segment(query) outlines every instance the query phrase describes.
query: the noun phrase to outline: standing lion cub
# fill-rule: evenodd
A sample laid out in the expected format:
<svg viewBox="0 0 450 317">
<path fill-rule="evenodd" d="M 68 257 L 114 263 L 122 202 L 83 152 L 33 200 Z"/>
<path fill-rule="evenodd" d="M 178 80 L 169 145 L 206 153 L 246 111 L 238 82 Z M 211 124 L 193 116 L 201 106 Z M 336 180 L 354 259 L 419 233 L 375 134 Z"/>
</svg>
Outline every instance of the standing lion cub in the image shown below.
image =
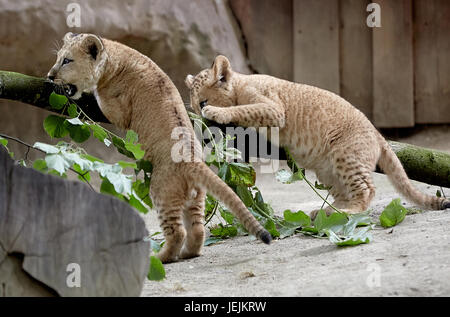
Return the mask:
<svg viewBox="0 0 450 317">
<path fill-rule="evenodd" d="M 185 82 L 190 91 L 191 107 L 206 118 L 222 124 L 232 123 L 247 127 L 279 127 L 279 145 L 287 146 L 300 166 L 315 171 L 319 181 L 331 187 L 330 192 L 335 200 L 333 206 L 351 214 L 366 211 L 375 193 L 371 174 L 375 169 L 377 163 L 387 175 L 397 190 L 413 202 L 427 209 L 443 209 L 450 208 L 450 201 L 445 199 L 423 194 L 413 187 L 400 162 L 386 141 L 365 116 L 348 102 L 334 93 L 318 88 L 302 84 L 294 83 L 265 75 L 244 75 L 233 71 L 227 58 L 219 55 L 210 69 L 205 69 L 195 76 L 187 75 Z M 310 214 L 314 218 L 319 210 L 315 210 Z M 328 206 L 327 213 L 332 213 L 332 209 Z"/>
<path fill-rule="evenodd" d="M 145 158 L 153 164 L 150 193 L 159 215 L 160 222 L 166 241 L 158 256 L 162 262 L 176 261 L 179 257 L 187 258 L 199 255 L 204 242 L 204 206 L 206 191 L 222 201 L 236 216 L 249 232 L 269 245 L 272 237 L 258 222 L 235 193 L 201 161 L 195 159 L 201 149 L 200 143 L 195 137 L 193 129 L 179 92 L 166 74 L 149 58 L 122 44 L 90 34 L 78 34 L 67 33 L 64 38 L 64 44 L 57 54 L 57 61 L 48 74 L 48 78 L 65 86 L 69 95 L 74 99 L 78 99 L 83 92 L 93 92 L 104 115 L 114 124 L 123 129 L 132 129 L 138 133 L 146 153 Z M 173 131 L 181 131 L 175 137 L 182 135 L 191 157 L 188 161 L 175 162 L 172 156 L 174 144 L 180 142 L 177 138 L 173 138 Z"/>
</svg>

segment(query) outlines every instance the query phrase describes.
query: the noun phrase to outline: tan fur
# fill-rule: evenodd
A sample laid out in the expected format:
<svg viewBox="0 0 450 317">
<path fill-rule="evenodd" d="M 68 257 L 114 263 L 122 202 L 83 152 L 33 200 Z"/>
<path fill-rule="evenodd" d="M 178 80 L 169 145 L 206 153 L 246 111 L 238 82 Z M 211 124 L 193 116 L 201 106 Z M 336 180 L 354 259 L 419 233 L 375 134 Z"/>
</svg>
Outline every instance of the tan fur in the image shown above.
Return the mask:
<svg viewBox="0 0 450 317">
<path fill-rule="evenodd" d="M 386 141 L 365 116 L 364 114 L 338 95 L 319 88 L 287 81 L 264 75 L 244 75 L 233 71 L 227 58 L 219 55 L 210 69 L 205 69 L 195 76 L 187 76 L 185 82 L 191 92 L 191 107 L 206 118 L 222 124 L 232 123 L 247 127 L 257 127 L 268 126 L 279 127 L 280 145 L 288 147 L 296 160 L 303 168 L 314 170 L 320 182 L 332 187 L 330 191 L 335 200 L 334 206 L 349 213 L 358 213 L 366 210 L 375 193 L 371 172 L 375 170 L 377 162 L 398 190 L 411 201 L 425 208 L 434 209 L 450 208 L 450 201 L 421 193 L 412 186 L 399 160 Z M 207 105 L 201 109 L 199 104 L 206 101 Z M 311 217 L 317 214 L 318 210 L 314 210 Z M 331 213 L 332 209 L 326 208 L 327 213 Z"/>
<path fill-rule="evenodd" d="M 184 128 L 192 155 L 202 150 L 196 138 L 179 92 L 169 78 L 151 59 L 124 45 L 89 34 L 69 34 L 65 36 L 64 45 L 58 53 L 57 61 L 48 74 L 58 83 L 75 85 L 78 89 L 75 98 L 81 95 L 80 90 L 95 93 L 99 106 L 107 118 L 114 124 L 124 129 L 131 129 L 137 132 L 146 152 L 145 158 L 151 161 L 153 165 L 150 193 L 154 204 L 157 210 L 166 241 L 158 256 L 164 262 L 176 261 L 178 257 L 187 258 L 200 255 L 204 240 L 204 203 L 207 190 L 232 210 L 243 225 L 253 234 L 268 244 L 271 238 L 269 233 L 258 223 L 235 193 L 201 161 L 175 163 L 171 158 L 172 147 L 178 141 L 171 138 L 172 130 L 176 128 Z M 90 53 L 93 49 L 92 45 L 97 45 L 98 53 L 95 59 Z M 61 67 L 61 63 L 64 58 L 71 58 L 72 62 Z"/>
</svg>

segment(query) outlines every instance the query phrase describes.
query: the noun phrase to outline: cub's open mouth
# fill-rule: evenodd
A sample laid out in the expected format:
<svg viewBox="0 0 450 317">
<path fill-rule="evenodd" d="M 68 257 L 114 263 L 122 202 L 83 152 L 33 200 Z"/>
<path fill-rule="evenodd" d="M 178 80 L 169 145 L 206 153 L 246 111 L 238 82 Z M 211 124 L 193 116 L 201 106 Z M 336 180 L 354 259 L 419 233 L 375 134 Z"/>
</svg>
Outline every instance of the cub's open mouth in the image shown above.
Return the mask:
<svg viewBox="0 0 450 317">
<path fill-rule="evenodd" d="M 63 88 L 65 92 L 68 97 L 71 97 L 75 95 L 77 91 L 77 87 L 75 85 L 71 84 L 67 84 L 63 86 Z"/>
<path fill-rule="evenodd" d="M 76 86 L 72 84 L 63 84 L 60 82 L 54 81 L 50 81 L 54 84 L 55 84 L 53 88 L 54 90 L 57 94 L 66 95 L 67 97 L 71 97 L 75 95 L 78 90 Z"/>
</svg>

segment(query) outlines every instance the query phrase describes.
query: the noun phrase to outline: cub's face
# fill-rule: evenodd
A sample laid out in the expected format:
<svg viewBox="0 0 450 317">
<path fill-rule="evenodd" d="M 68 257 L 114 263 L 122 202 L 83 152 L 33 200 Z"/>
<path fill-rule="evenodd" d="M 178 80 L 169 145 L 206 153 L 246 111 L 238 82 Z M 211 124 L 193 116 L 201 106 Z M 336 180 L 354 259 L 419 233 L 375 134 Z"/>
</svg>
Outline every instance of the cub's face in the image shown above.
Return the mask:
<svg viewBox="0 0 450 317">
<path fill-rule="evenodd" d="M 92 34 L 74 34 L 69 32 L 63 37 L 64 44 L 57 54 L 57 59 L 55 64 L 50 70 L 48 74 L 48 78 L 58 84 L 63 85 L 66 94 L 73 99 L 77 99 L 81 97 L 82 92 L 92 92 L 95 88 L 100 76 L 101 72 L 106 56 L 103 44 L 100 38 Z"/>
<path fill-rule="evenodd" d="M 230 63 L 226 57 L 222 56 L 217 56 L 214 63 L 210 69 L 205 69 L 195 76 L 189 75 L 186 77 L 185 82 L 186 86 L 190 89 L 190 98 L 191 106 L 197 114 L 201 114 L 201 109 L 207 105 L 211 105 L 219 107 L 227 107 L 236 105 L 232 82 L 232 71 Z"/>
</svg>

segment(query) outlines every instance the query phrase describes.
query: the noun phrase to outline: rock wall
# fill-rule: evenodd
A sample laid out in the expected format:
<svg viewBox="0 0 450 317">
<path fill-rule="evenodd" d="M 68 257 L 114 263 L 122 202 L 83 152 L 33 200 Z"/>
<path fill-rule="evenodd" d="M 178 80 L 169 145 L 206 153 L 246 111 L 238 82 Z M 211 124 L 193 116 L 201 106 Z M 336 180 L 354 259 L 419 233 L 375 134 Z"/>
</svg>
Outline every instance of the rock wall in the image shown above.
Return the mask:
<svg viewBox="0 0 450 317">
<path fill-rule="evenodd" d="M 98 0 L 94 1 L 82 0 L 0 0 L 0 69 L 14 71 L 36 76 L 45 76 L 55 60 L 55 56 L 52 52 L 62 44 L 62 36 L 69 31 L 77 33 L 88 32 L 127 44 L 153 59 L 171 78 L 177 86 L 185 101 L 188 102 L 188 92 L 184 84 L 184 77 L 190 73 L 194 74 L 202 69 L 210 66 L 217 54 L 223 54 L 229 57 L 235 69 L 244 73 L 248 73 L 240 32 L 226 0 L 124 0 Z M 15 102 L 0 100 L 0 131 L 20 138 L 30 143 L 39 140 L 43 142 L 53 142 L 46 136 L 42 126 L 43 119 L 49 114 L 41 110 Z M 80 15 L 80 27 L 68 27 L 66 18 L 75 11 L 67 12 L 68 3 L 79 3 Z M 95 141 L 85 146 L 89 153 L 100 155 L 105 151 Z M 13 150 L 20 156 L 24 154 L 23 148 L 12 145 Z M 108 158 L 117 159 L 121 157 L 108 154 Z"/>
<path fill-rule="evenodd" d="M 181 0 L 144 0 L 128 1 L 118 0 L 78 1 L 80 13 L 80 27 L 69 27 L 66 20 L 74 11 L 66 11 L 69 3 L 75 3 L 70 0 L 20 0 L 16 1 L 0 0 L 0 69 L 24 72 L 29 75 L 44 76 L 53 64 L 56 57 L 51 52 L 62 43 L 62 36 L 69 31 L 77 33 L 88 32 L 127 44 L 153 59 L 162 69 L 166 71 L 186 97 L 186 90 L 183 83 L 186 74 L 193 73 L 210 66 L 217 54 L 223 54 L 229 57 L 237 71 L 248 72 L 245 60 L 243 47 L 240 42 L 240 35 L 233 17 L 226 1 L 204 0 L 189 1 Z"/>
<path fill-rule="evenodd" d="M 149 268 L 150 245 L 142 239 L 148 235 L 144 222 L 135 210 L 117 199 L 94 192 L 86 185 L 80 182 L 67 181 L 54 176 L 42 174 L 34 170 L 15 165 L 4 149 L 0 147 L 0 296 L 139 296 Z"/>
</svg>

